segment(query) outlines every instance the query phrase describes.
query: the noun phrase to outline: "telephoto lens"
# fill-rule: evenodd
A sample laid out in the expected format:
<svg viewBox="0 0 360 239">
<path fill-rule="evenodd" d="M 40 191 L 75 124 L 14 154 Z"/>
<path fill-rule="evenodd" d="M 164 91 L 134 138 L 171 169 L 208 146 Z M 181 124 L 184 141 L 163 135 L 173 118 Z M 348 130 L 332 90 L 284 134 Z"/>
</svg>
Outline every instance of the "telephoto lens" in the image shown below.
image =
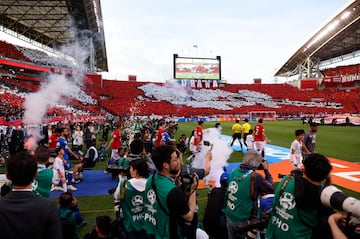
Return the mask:
<svg viewBox="0 0 360 239">
<path fill-rule="evenodd" d="M 349 196 L 344 193 L 336 187 L 331 185 L 327 186 L 322 190 L 321 195 L 321 201 L 323 205 L 334 209 L 344 211 L 350 213 L 355 217 L 360 218 L 360 202 L 359 200 Z"/>
</svg>

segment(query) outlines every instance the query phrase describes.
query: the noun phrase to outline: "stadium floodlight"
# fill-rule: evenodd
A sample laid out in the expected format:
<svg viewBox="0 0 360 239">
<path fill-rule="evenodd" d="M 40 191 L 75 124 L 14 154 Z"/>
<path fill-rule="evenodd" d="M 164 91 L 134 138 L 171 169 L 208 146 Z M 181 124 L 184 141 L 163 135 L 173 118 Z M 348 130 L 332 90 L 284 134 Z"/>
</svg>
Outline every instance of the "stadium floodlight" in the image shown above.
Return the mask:
<svg viewBox="0 0 360 239">
<path fill-rule="evenodd" d="M 351 13 L 349 12 L 351 11 L 347 11 L 343 13 L 341 17 L 341 20 L 343 20 L 349 17 Z"/>
<path fill-rule="evenodd" d="M 329 34 L 329 32 L 336 28 L 337 25 L 339 25 L 340 20 L 336 20 L 332 22 L 329 25 L 315 37 L 313 41 L 308 44 L 307 48 L 310 48 L 313 44 L 317 42 L 322 38 Z"/>
<path fill-rule="evenodd" d="M 332 30 L 336 28 L 336 27 L 339 23 L 341 21 L 338 20 L 336 20 L 334 21 L 328 25 L 327 30 L 326 28 L 327 32 L 325 33 L 327 33 Z"/>
</svg>

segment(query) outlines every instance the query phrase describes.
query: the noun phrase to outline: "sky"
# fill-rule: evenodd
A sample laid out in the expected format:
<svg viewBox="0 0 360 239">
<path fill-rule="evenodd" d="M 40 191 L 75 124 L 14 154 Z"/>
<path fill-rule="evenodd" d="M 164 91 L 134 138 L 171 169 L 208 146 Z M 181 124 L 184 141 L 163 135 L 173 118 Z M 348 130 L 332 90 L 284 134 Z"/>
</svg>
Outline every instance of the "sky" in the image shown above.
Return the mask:
<svg viewBox="0 0 360 239">
<path fill-rule="evenodd" d="M 229 83 L 252 83 L 254 78 L 262 78 L 263 83 L 281 82 L 289 79 L 279 78 L 275 79 L 274 74 L 316 31 L 334 16 L 347 1 L 343 0 L 254 0 L 250 1 L 240 0 L 184 0 L 180 1 L 164 0 L 102 0 L 101 4 L 109 70 L 109 73 L 102 73 L 104 79 L 128 80 L 128 75 L 136 75 L 138 81 L 155 82 L 164 82 L 173 79 L 173 54 L 190 57 L 210 57 L 221 56 L 222 64 L 222 77 Z"/>
<path fill-rule="evenodd" d="M 229 83 L 252 83 L 253 78 L 261 78 L 266 83 L 272 83 L 275 79 L 273 75 L 296 51 L 307 40 L 322 26 L 334 16 L 347 1 L 341 0 L 254 0 L 250 1 L 240 0 L 184 0 L 180 1 L 162 0 L 126 0 L 122 1 L 114 0 L 105 0 L 101 2 L 108 60 L 110 74 L 103 74 L 105 78 L 126 80 L 128 75 L 137 75 L 138 81 L 149 81 L 164 82 L 173 78 L 173 53 L 183 56 L 208 57 L 221 56 L 222 64 L 222 76 Z M 285 80 L 278 77 L 278 81 Z"/>
</svg>

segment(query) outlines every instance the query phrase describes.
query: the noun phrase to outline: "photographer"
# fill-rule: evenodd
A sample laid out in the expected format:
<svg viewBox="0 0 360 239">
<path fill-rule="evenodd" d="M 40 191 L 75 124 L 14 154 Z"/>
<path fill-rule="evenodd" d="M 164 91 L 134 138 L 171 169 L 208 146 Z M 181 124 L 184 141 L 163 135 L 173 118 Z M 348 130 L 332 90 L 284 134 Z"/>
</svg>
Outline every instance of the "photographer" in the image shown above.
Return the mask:
<svg viewBox="0 0 360 239">
<path fill-rule="evenodd" d="M 208 194 L 208 198 L 206 207 L 204 212 L 203 223 L 204 229 L 209 236 L 214 239 L 227 239 L 227 233 L 225 216 L 222 210 L 224 204 L 224 200 L 228 186 L 229 180 L 230 175 L 225 171 L 220 177 L 220 181 L 221 187 L 217 187 L 212 189 Z"/>
<path fill-rule="evenodd" d="M 184 175 L 183 172 L 186 176 L 186 174 L 185 170 L 189 172 L 189 174 L 197 173 L 196 174 L 199 179 L 202 179 L 210 173 L 211 163 L 212 157 L 212 153 L 213 152 L 209 151 L 205 154 L 205 160 L 203 168 L 196 168 L 194 167 L 190 164 L 186 164 L 182 163 L 181 167 L 181 169 L 177 175 L 173 175 L 173 176 L 175 179 L 175 181 L 177 181 L 181 180 L 181 176 Z M 175 147 L 175 151 L 177 155 L 177 156 L 181 162 L 183 161 L 182 153 L 176 148 Z"/>
<path fill-rule="evenodd" d="M 323 180 L 327 179 L 325 183 L 330 183 L 330 172 L 332 168 L 328 159 L 323 155 L 314 153 L 309 155 L 303 162 L 304 167 L 303 176 L 295 176 L 291 175 L 284 177 L 278 186 L 275 195 L 274 204 L 270 221 L 267 228 L 266 237 L 267 239 L 278 238 L 294 239 L 301 238 L 317 238 L 319 221 L 326 216 L 327 212 L 321 202 L 320 195 L 322 186 L 321 183 Z"/>
<path fill-rule="evenodd" d="M 181 166 L 181 162 L 177 156 L 174 147 L 167 145 L 163 145 L 155 148 L 152 154 L 152 158 L 157 168 L 158 172 L 149 177 L 146 184 L 144 206 L 145 206 L 144 225 L 147 233 L 157 239 L 170 239 L 184 238 L 184 235 L 181 233 L 184 226 L 184 222 L 190 222 L 193 220 L 196 204 L 196 194 L 195 192 L 198 184 L 196 176 L 193 177 L 193 182 L 190 187 L 191 193 L 187 199 L 181 189 L 175 185 L 172 176 L 178 174 Z"/>
<path fill-rule="evenodd" d="M 335 213 L 328 217 L 328 223 L 330 227 L 332 235 L 334 239 L 347 239 L 347 237 L 339 227 L 338 224 L 342 221 L 346 219 L 346 215 L 338 212 L 339 213 Z"/>
<path fill-rule="evenodd" d="M 244 156 L 243 161 L 239 168 L 233 170 L 230 177 L 228 189 L 225 198 L 225 207 L 222 211 L 226 214 L 228 237 L 229 239 L 248 238 L 255 238 L 257 233 L 257 229 L 241 231 L 236 230 L 236 226 L 241 223 L 257 217 L 257 200 L 260 195 L 265 194 L 270 194 L 274 192 L 274 186 L 272 177 L 268 169 L 268 165 L 266 161 L 256 150 L 249 150 Z M 256 169 L 264 169 L 265 178 L 260 174 L 255 172 Z"/>
<path fill-rule="evenodd" d="M 58 213 L 61 220 L 62 231 L 64 239 L 65 238 L 74 238 L 74 239 L 78 238 L 77 236 L 76 227 L 80 225 L 83 221 L 83 217 L 78 206 L 78 202 L 76 197 L 70 192 L 65 192 L 60 195 L 59 200 L 59 204 Z"/>
<path fill-rule="evenodd" d="M 119 195 L 115 195 L 113 196 L 119 200 L 119 208 L 122 212 L 124 230 L 126 233 L 128 239 L 147 239 L 148 237 L 143 227 L 144 223 L 144 206 L 143 204 L 145 196 L 145 187 L 147 178 L 149 174 L 148 167 L 146 161 L 142 158 L 141 158 L 130 161 L 130 173 L 131 177 L 130 179 L 119 182 L 118 191 Z"/>
<path fill-rule="evenodd" d="M 202 179 L 209 174 L 210 170 L 210 163 L 212 159 L 212 155 L 211 151 L 207 151 L 205 158 L 205 163 L 203 168 L 195 168 L 188 164 L 182 164 L 180 170 L 177 175 L 172 176 L 175 180 L 175 184 L 182 190 L 186 198 L 189 198 L 192 193 L 197 193 L 190 188 L 194 182 L 193 180 L 195 175 L 197 180 Z M 196 232 L 198 225 L 198 205 L 196 207 L 193 219 L 190 223 L 185 223 L 186 239 L 196 239 Z M 181 163 L 183 159 L 182 154 L 179 150 L 175 148 L 176 155 Z"/>
<path fill-rule="evenodd" d="M 322 188 L 320 196 L 321 203 L 326 207 L 332 210 L 339 211 L 336 213 L 334 213 L 327 218 L 325 216 L 322 222 L 326 221 L 325 232 L 329 232 L 325 236 L 324 229 L 320 234 L 322 238 L 348 238 L 351 239 L 356 238 L 360 238 L 360 200 L 349 196 L 333 185 L 329 185 Z M 320 225 L 323 226 L 324 222 Z"/>
</svg>

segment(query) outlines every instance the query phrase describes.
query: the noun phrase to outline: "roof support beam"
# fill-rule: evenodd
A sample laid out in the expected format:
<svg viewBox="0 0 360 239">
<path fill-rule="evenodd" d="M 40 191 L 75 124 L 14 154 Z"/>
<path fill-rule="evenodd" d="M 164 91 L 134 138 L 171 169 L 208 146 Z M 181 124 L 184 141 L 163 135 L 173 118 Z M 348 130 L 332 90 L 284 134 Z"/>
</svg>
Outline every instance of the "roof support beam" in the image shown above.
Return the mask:
<svg viewBox="0 0 360 239">
<path fill-rule="evenodd" d="M 298 65 L 293 73 L 298 74 L 298 78 L 299 80 L 313 78 L 317 78 L 321 77 L 320 66 L 320 62 L 321 61 L 308 58 L 307 58 L 303 64 Z"/>
</svg>

